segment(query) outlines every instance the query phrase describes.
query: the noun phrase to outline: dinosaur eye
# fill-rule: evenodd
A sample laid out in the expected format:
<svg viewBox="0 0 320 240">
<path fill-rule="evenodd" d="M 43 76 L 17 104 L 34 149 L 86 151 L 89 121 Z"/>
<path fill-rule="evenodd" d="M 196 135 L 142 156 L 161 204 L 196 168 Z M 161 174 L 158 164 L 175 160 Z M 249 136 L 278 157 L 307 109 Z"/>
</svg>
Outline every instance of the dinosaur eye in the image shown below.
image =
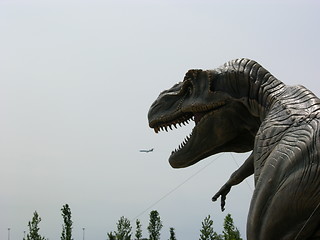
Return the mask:
<svg viewBox="0 0 320 240">
<path fill-rule="evenodd" d="M 183 94 L 190 95 L 192 94 L 193 88 L 192 82 L 188 80 L 189 81 L 185 81 L 182 89 Z"/>
</svg>

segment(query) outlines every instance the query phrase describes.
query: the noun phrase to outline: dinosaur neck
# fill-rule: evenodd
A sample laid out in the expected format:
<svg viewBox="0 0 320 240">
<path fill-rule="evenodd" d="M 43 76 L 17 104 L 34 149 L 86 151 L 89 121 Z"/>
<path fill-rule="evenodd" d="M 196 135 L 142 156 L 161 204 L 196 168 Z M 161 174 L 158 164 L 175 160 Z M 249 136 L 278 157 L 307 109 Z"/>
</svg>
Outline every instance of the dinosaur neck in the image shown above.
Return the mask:
<svg viewBox="0 0 320 240">
<path fill-rule="evenodd" d="M 233 97 L 243 102 L 254 117 L 259 117 L 262 121 L 272 105 L 280 94 L 284 91 L 285 85 L 255 61 L 247 59 L 239 59 L 228 62 L 219 69 L 223 75 L 226 82 L 223 83 L 226 92 L 227 92 Z"/>
</svg>

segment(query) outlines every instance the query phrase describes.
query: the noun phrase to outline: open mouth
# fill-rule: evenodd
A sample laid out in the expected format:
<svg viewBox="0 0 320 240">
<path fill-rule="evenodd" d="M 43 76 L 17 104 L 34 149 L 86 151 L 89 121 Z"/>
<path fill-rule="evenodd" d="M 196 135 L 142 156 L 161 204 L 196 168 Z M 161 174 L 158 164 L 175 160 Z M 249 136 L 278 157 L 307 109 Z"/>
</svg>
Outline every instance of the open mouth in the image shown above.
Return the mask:
<svg viewBox="0 0 320 240">
<path fill-rule="evenodd" d="M 181 127 L 190 123 L 190 122 L 194 122 L 195 126 L 189 136 L 186 136 L 182 143 L 174 150 L 171 152 L 171 156 L 176 154 L 182 150 L 193 141 L 193 135 L 199 126 L 201 126 L 201 122 L 208 116 L 213 114 L 220 109 L 227 103 L 223 102 L 221 103 L 217 103 L 210 107 L 201 107 L 203 108 L 198 107 L 197 111 L 189 112 L 184 112 L 180 111 L 173 114 L 169 117 L 164 117 L 161 119 L 156 120 L 150 123 L 150 127 L 154 129 L 155 133 L 157 133 L 161 131 L 165 131 L 172 130 L 175 128 Z"/>
</svg>

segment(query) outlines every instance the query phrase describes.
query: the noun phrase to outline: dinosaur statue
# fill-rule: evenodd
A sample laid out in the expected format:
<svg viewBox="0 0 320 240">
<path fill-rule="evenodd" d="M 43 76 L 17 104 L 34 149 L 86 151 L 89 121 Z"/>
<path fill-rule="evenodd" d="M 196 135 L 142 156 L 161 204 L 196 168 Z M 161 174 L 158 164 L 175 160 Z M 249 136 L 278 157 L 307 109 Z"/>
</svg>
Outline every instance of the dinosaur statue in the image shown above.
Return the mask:
<svg viewBox="0 0 320 240">
<path fill-rule="evenodd" d="M 224 210 L 226 196 L 232 187 L 241 182 L 250 175 L 254 174 L 255 188 L 250 206 L 247 223 L 247 240 L 269 240 L 320 239 L 320 152 L 320 129 L 320 100 L 310 91 L 302 86 L 288 86 L 281 82 L 255 61 L 247 59 L 237 59 L 226 63 L 222 66 L 213 70 L 189 70 L 186 74 L 183 81 L 176 84 L 168 90 L 163 91 L 152 105 L 148 113 L 149 125 L 157 133 L 162 130 L 167 130 L 193 120 L 196 124 L 191 133 L 177 149 L 172 152 L 169 158 L 170 165 L 174 168 L 183 168 L 194 164 L 207 157 L 222 152 L 252 152 L 242 166 L 232 174 L 230 178 L 213 197 L 214 202 L 221 196 L 221 209 Z"/>
</svg>

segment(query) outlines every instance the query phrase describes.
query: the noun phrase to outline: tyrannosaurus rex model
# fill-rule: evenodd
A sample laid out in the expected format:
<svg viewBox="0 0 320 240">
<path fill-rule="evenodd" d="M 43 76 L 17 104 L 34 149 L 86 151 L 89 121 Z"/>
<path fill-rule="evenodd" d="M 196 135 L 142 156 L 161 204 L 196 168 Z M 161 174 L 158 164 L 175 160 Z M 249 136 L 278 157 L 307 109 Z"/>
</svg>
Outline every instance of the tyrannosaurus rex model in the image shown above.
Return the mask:
<svg viewBox="0 0 320 240">
<path fill-rule="evenodd" d="M 183 81 L 162 92 L 150 108 L 148 115 L 150 127 L 157 132 L 193 120 L 196 124 L 190 136 L 175 150 L 171 154 L 169 161 L 172 167 L 177 168 L 188 167 L 209 156 L 222 152 L 246 152 L 252 150 L 252 154 L 237 171 L 233 173 L 226 183 L 213 198 L 213 202 L 221 196 L 221 208 L 224 209 L 225 199 L 232 186 L 237 184 L 254 173 L 255 188 L 251 202 L 247 224 L 247 240 L 282 240 L 305 239 L 320 239 L 320 152 L 320 129 L 320 100 L 309 90 L 301 86 L 288 86 L 277 79 L 256 62 L 248 59 L 238 59 L 229 62 L 214 70 L 189 70 Z"/>
</svg>

